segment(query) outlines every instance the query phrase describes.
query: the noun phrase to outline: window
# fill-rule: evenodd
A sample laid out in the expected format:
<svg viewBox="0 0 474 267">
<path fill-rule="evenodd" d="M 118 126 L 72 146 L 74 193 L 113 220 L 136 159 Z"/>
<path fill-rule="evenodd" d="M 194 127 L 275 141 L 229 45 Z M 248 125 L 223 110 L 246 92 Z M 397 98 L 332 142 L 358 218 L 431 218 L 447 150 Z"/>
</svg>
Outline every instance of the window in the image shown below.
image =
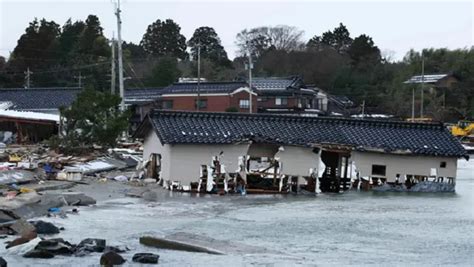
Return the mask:
<svg viewBox="0 0 474 267">
<path fill-rule="evenodd" d="M 173 100 L 163 100 L 162 103 L 162 108 L 165 109 L 173 109 Z"/>
<path fill-rule="evenodd" d="M 372 175 L 379 176 L 386 176 L 386 166 L 384 165 L 372 165 Z"/>
<path fill-rule="evenodd" d="M 276 99 L 275 97 L 275 104 L 279 106 L 286 105 L 288 104 L 288 99 L 286 98 L 277 97 Z"/>
<path fill-rule="evenodd" d="M 198 103 L 198 100 L 195 101 L 195 106 L 197 109 L 199 103 L 199 109 L 206 109 L 207 107 L 207 99 L 200 99 Z"/>
<path fill-rule="evenodd" d="M 247 99 L 240 99 L 239 102 L 239 107 L 242 109 L 249 109 L 250 107 L 250 101 Z"/>
<path fill-rule="evenodd" d="M 440 168 L 446 168 L 447 164 L 445 161 L 441 161 L 443 162 L 440 162 Z"/>
</svg>

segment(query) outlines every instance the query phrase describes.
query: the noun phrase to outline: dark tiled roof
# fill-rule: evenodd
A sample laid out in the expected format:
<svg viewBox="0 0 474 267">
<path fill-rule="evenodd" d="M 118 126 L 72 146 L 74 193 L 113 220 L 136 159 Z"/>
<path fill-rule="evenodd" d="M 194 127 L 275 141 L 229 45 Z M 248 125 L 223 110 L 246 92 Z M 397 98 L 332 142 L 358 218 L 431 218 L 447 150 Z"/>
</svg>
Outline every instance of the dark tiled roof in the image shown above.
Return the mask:
<svg viewBox="0 0 474 267">
<path fill-rule="evenodd" d="M 350 146 L 358 150 L 378 150 L 388 152 L 402 151 L 415 154 L 457 157 L 466 156 L 466 152 L 461 145 L 447 130 L 442 124 L 426 124 L 386 121 L 377 121 L 371 120 L 304 117 L 295 116 L 233 113 L 186 112 L 180 111 L 162 111 L 154 110 L 147 118 L 138 129 L 136 136 L 143 137 L 153 126 L 163 144 L 189 143 L 196 144 L 228 144 L 248 140 L 255 140 L 272 143 L 307 146 L 314 144 L 336 144 Z"/>
<path fill-rule="evenodd" d="M 200 93 L 204 94 L 208 93 L 231 93 L 237 89 L 244 87 L 248 87 L 248 84 L 245 82 L 201 82 L 199 86 Z M 163 89 L 163 94 L 197 94 L 198 90 L 198 83 L 175 83 Z"/>
<path fill-rule="evenodd" d="M 279 77 L 257 78 L 253 78 L 252 80 L 252 84 L 257 90 L 261 91 L 265 91 L 269 90 L 270 91 L 278 90 L 299 89 L 303 85 L 301 80 L 300 78 L 295 76 L 296 77 L 289 77 L 283 78 Z"/>
<path fill-rule="evenodd" d="M 68 106 L 75 100 L 76 96 L 81 90 L 80 88 L 31 88 L 27 89 L 21 88 L 11 88 L 7 89 L 0 89 L 0 102 L 10 102 L 13 104 L 9 109 L 26 110 L 33 110 L 56 109 L 62 106 Z"/>
<path fill-rule="evenodd" d="M 163 89 L 163 88 L 159 87 L 161 88 L 147 88 L 133 89 L 129 89 L 125 90 L 125 103 L 128 104 L 140 104 L 152 102 L 156 100 L 161 96 Z"/>
</svg>

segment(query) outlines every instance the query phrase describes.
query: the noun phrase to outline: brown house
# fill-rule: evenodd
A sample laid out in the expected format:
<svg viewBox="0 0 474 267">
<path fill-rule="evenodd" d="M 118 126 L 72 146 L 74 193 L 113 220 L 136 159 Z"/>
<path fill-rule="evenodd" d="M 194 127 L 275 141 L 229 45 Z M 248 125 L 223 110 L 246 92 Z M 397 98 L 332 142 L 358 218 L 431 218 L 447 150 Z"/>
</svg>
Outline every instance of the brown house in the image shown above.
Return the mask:
<svg viewBox="0 0 474 267">
<path fill-rule="evenodd" d="M 161 96 L 159 100 L 162 109 L 175 110 L 182 110 L 193 111 L 198 110 L 198 102 L 200 111 L 223 112 L 227 111 L 246 112 L 250 112 L 250 92 L 247 82 L 202 82 L 199 84 L 195 82 L 188 83 L 175 83 L 165 88 L 161 92 Z M 252 111 L 256 113 L 257 98 L 257 94 L 252 91 Z M 198 91 L 199 93 L 199 102 L 198 99 Z"/>
<path fill-rule="evenodd" d="M 277 77 L 265 78 L 255 78 L 251 84 L 258 90 L 258 112 L 283 113 L 298 113 L 302 112 L 306 113 L 311 112 L 317 112 L 318 101 L 317 97 L 318 91 L 316 88 L 307 87 L 301 78 L 297 76 L 292 77 L 278 78 Z"/>
</svg>

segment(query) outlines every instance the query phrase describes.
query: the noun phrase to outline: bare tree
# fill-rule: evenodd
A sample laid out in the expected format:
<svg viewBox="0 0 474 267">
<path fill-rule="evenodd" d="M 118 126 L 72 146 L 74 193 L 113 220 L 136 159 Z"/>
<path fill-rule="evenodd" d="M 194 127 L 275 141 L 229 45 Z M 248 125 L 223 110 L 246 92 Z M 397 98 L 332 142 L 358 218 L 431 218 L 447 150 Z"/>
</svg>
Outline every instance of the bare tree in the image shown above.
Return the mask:
<svg viewBox="0 0 474 267">
<path fill-rule="evenodd" d="M 254 28 L 249 30 L 245 29 L 235 36 L 237 40 L 236 43 L 239 48 L 239 54 L 244 55 L 249 49 L 257 57 L 261 56 L 266 51 L 270 49 L 280 50 L 288 52 L 293 51 L 298 51 L 304 49 L 304 42 L 301 40 L 304 32 L 293 26 L 282 25 L 278 25 L 273 27 L 262 27 Z"/>
</svg>

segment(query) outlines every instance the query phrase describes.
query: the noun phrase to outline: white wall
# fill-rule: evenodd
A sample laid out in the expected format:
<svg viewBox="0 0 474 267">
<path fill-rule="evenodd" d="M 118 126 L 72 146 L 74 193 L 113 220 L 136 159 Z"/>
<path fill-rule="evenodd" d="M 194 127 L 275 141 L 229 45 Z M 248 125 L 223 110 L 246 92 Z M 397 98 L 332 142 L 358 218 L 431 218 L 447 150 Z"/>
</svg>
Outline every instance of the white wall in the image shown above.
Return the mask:
<svg viewBox="0 0 474 267">
<path fill-rule="evenodd" d="M 171 169 L 170 158 L 170 149 L 169 145 L 162 145 L 158 137 L 154 131 L 150 131 L 144 140 L 144 144 L 143 159 L 144 161 L 148 160 L 152 153 L 161 154 L 161 173 L 162 177 L 169 177 Z"/>
<path fill-rule="evenodd" d="M 354 161 L 355 165 L 361 176 L 371 176 L 372 169 L 372 165 L 386 165 L 386 177 L 388 182 L 394 182 L 396 178 L 396 174 L 400 174 L 400 179 L 403 179 L 404 175 L 413 175 L 430 176 L 432 167 L 437 169 L 437 176 L 448 177 L 456 177 L 457 163 L 457 158 L 436 157 L 405 155 L 383 154 L 379 153 L 361 152 L 354 151 L 350 160 Z M 440 162 L 446 162 L 446 168 L 440 168 Z"/>
<path fill-rule="evenodd" d="M 169 147 L 171 156 L 169 164 L 170 168 L 170 172 L 168 176 L 162 176 L 167 180 L 180 181 L 183 185 L 187 185 L 191 182 L 195 182 L 199 181 L 200 167 L 202 165 L 210 165 L 213 157 L 218 156 L 221 151 L 225 152 L 221 157 L 221 164 L 224 164 L 227 172 L 235 172 L 238 168 L 238 157 L 246 155 L 248 150 L 249 144 L 211 145 L 207 144 L 203 145 L 193 144 L 178 144 L 174 145 L 164 145 Z"/>
<path fill-rule="evenodd" d="M 319 155 L 312 152 L 312 148 L 291 146 L 283 146 L 284 151 L 278 151 L 275 156 L 276 157 L 280 158 L 280 162 L 282 162 L 282 174 L 285 174 L 295 176 L 309 176 L 309 169 L 311 168 L 315 169 L 318 168 L 319 160 Z"/>
</svg>

